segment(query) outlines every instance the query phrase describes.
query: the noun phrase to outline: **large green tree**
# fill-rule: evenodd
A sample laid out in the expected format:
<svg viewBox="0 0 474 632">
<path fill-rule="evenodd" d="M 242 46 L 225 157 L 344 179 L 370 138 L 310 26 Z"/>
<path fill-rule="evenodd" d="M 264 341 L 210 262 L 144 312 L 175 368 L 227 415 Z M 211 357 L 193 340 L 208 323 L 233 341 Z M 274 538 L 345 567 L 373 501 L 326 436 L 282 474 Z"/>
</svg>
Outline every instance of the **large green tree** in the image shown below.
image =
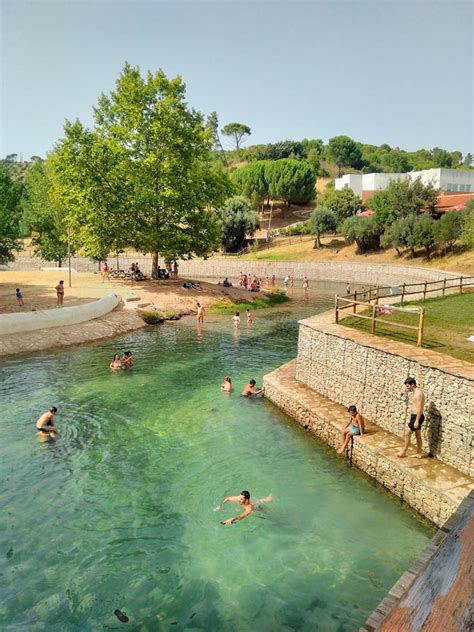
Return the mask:
<svg viewBox="0 0 474 632">
<path fill-rule="evenodd" d="M 265 173 L 268 184 L 269 195 L 274 199 L 283 200 L 288 207 L 290 203 L 302 204 L 307 203 L 313 199 L 315 195 L 315 187 L 316 177 L 314 169 L 310 164 L 306 162 L 288 158 L 275 161 L 267 161 L 265 168 Z"/>
<path fill-rule="evenodd" d="M 268 197 L 269 189 L 266 173 L 267 161 L 256 161 L 234 171 L 232 175 L 232 181 L 237 193 L 243 195 L 251 201 L 252 205 L 256 208 Z"/>
<path fill-rule="evenodd" d="M 417 214 L 423 209 L 427 210 L 429 214 L 432 214 L 436 205 L 439 192 L 432 184 L 424 184 L 419 178 L 413 181 L 411 180 L 392 180 L 388 185 L 386 189 L 375 193 L 370 199 L 370 206 L 375 211 L 377 222 L 385 227 L 388 226 L 398 219 L 403 218 L 410 214 Z"/>
<path fill-rule="evenodd" d="M 32 242 L 35 254 L 45 260 L 57 262 L 60 267 L 68 252 L 68 229 L 67 212 L 57 195 L 57 175 L 55 169 L 55 156 L 51 155 L 46 162 L 36 162 L 29 170 L 25 179 L 25 194 L 22 201 L 23 213 L 23 222 L 29 233 L 33 235 Z M 70 240 L 72 255 L 75 250 L 75 240 Z"/>
<path fill-rule="evenodd" d="M 225 201 L 218 213 L 220 219 L 221 235 L 221 241 L 226 251 L 233 252 L 237 251 L 245 245 L 247 236 L 252 236 L 259 227 L 259 220 L 258 215 L 250 206 L 246 198 L 242 196 L 233 196 Z"/>
<path fill-rule="evenodd" d="M 251 132 L 251 128 L 247 125 L 240 123 L 234 122 L 228 124 L 223 127 L 221 131 L 224 135 L 232 138 L 235 144 L 236 151 L 240 148 L 242 143 L 246 136 L 250 136 Z"/>
<path fill-rule="evenodd" d="M 126 63 L 118 79 L 115 88 L 109 95 L 102 94 L 94 111 L 94 129 L 86 129 L 78 122 L 65 125 L 65 136 L 57 148 L 61 170 L 64 200 L 74 221 L 81 231 L 81 239 L 91 255 L 110 248 L 117 250 L 130 245 L 142 252 L 153 254 L 153 276 L 157 276 L 158 252 L 169 258 L 204 256 L 216 248 L 219 242 L 219 227 L 212 207 L 218 205 L 230 193 L 230 182 L 224 173 L 215 168 L 211 159 L 211 150 L 214 142 L 213 133 L 201 114 L 190 108 L 185 100 L 185 86 L 181 78 L 168 79 L 162 70 L 143 77 L 138 69 Z"/>
<path fill-rule="evenodd" d="M 310 218 L 309 222 L 312 230 L 315 235 L 315 241 L 314 248 L 321 249 L 321 242 L 320 238 L 322 233 L 328 232 L 336 230 L 338 221 L 334 212 L 328 208 L 319 205 L 313 212 Z"/>
<path fill-rule="evenodd" d="M 345 188 L 340 190 L 332 189 L 326 189 L 320 198 L 318 195 L 318 205 L 320 205 L 331 210 L 336 215 L 338 222 L 342 222 L 346 218 L 354 215 L 361 209 L 362 205 L 361 199 L 349 188 Z"/>
<path fill-rule="evenodd" d="M 5 263 L 14 259 L 13 251 L 22 248 L 19 241 L 20 231 L 20 226 L 22 213 L 20 204 L 22 193 L 22 187 L 21 183 L 13 181 L 9 173 L 8 166 L 1 162 L 0 167 L 0 263 Z"/>
<path fill-rule="evenodd" d="M 349 137 L 344 135 L 340 135 L 330 139 L 328 145 L 328 154 L 338 167 L 340 177 L 342 174 L 343 167 L 347 166 L 357 168 L 361 166 L 362 154 L 359 144 Z"/>
</svg>

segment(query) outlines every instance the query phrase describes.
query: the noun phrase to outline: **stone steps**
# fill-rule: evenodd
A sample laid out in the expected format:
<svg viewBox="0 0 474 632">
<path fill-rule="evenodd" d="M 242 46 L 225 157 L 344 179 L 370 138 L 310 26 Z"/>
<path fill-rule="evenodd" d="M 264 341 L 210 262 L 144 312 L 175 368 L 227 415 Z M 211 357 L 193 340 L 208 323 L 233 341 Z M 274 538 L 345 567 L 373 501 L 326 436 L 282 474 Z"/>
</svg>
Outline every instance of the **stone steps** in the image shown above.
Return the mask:
<svg viewBox="0 0 474 632">
<path fill-rule="evenodd" d="M 347 455 L 351 462 L 383 485 L 437 525 L 442 525 L 474 487 L 474 480 L 450 466 L 434 458 L 427 457 L 420 459 L 413 458 L 416 452 L 414 448 L 410 447 L 406 458 L 400 459 L 396 455 L 403 446 L 403 440 L 372 423 L 364 417 L 366 424 L 366 433 L 363 439 L 355 436 L 352 447 Z M 295 378 L 296 359 L 277 369 L 264 377 L 265 393 L 267 398 L 314 434 L 336 449 L 341 445 L 342 430 L 347 423 L 349 416 L 345 407 L 318 393 Z"/>
</svg>

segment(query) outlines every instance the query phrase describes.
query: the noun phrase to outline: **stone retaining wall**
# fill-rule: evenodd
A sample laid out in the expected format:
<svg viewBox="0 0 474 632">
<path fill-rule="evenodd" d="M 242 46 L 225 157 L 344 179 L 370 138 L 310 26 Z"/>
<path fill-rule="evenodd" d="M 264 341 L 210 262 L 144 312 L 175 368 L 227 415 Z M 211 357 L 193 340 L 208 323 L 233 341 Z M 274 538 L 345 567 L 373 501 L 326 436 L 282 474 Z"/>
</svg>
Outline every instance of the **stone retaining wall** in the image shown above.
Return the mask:
<svg viewBox="0 0 474 632">
<path fill-rule="evenodd" d="M 412 375 L 424 389 L 426 398 L 426 421 L 422 429 L 424 451 L 470 476 L 474 476 L 473 432 L 474 414 L 474 372 L 472 377 L 457 375 L 415 359 L 417 350 L 411 350 L 411 356 L 401 353 L 388 352 L 374 346 L 349 339 L 352 331 L 342 326 L 332 326 L 331 334 L 318 327 L 317 319 L 309 319 L 300 322 L 296 379 L 316 391 L 345 406 L 355 404 L 361 413 L 380 427 L 398 436 L 402 436 L 410 414 L 408 397 L 402 395 L 405 377 Z M 337 335 L 332 332 L 337 327 Z"/>
<path fill-rule="evenodd" d="M 369 441 L 369 433 L 365 441 L 355 440 L 350 455 L 351 462 L 438 526 L 443 525 L 457 507 L 465 494 L 469 492 L 469 479 L 459 474 L 459 484 L 456 488 L 456 482 L 449 482 L 459 494 L 453 493 L 454 489 L 447 489 L 448 483 L 434 485 L 429 476 L 420 476 L 415 467 L 394 457 L 387 456 L 387 451 L 374 444 L 374 440 Z M 305 396 L 297 386 L 285 383 L 285 376 L 291 368 L 292 363 L 288 363 L 264 377 L 265 397 L 294 419 L 306 429 L 334 448 L 338 448 L 341 443 L 341 431 L 346 418 L 339 412 L 340 421 L 334 423 L 329 417 L 323 405 L 319 406 Z M 399 444 L 388 449 L 388 453 L 400 448 Z"/>
<path fill-rule="evenodd" d="M 207 260 L 197 259 L 179 262 L 179 276 L 184 277 L 210 277 L 219 278 L 227 276 L 232 279 L 238 278 L 240 271 L 261 277 L 276 275 L 277 279 L 283 279 L 286 274 L 292 275 L 297 279 L 301 279 L 305 276 L 312 280 L 349 282 L 365 285 L 397 285 L 404 282 L 434 281 L 445 278 L 454 278 L 460 275 L 429 268 L 410 266 L 352 262 L 320 262 L 245 260 L 234 258 L 211 257 Z M 143 273 L 150 274 L 152 260 L 150 256 L 137 255 L 131 256 L 120 255 L 119 264 L 121 269 L 128 270 L 132 262 L 138 262 Z M 50 262 L 43 262 L 35 257 L 18 256 L 15 261 L 9 264 L 9 268 L 20 270 L 34 269 L 35 265 L 55 265 Z M 98 272 L 98 264 L 85 257 L 71 257 L 71 266 L 79 272 Z M 112 270 L 116 268 L 116 257 L 109 257 L 108 263 Z M 165 265 L 162 260 L 159 265 Z"/>
</svg>

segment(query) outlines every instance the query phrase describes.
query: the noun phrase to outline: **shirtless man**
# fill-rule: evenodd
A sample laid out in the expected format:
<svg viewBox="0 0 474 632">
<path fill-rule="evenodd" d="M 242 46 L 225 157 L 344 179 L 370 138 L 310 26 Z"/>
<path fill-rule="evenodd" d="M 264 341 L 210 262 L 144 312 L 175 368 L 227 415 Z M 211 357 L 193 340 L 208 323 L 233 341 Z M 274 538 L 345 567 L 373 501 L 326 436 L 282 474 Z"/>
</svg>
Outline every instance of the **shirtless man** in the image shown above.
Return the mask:
<svg viewBox="0 0 474 632">
<path fill-rule="evenodd" d="M 255 388 L 256 382 L 253 378 L 244 388 L 241 394 L 246 397 L 256 396 L 260 394 L 263 394 L 265 390 L 264 387 L 263 387 L 259 389 Z"/>
<path fill-rule="evenodd" d="M 254 503 L 250 503 L 250 494 L 247 490 L 243 490 L 239 496 L 230 496 L 225 498 L 215 510 L 215 511 L 220 510 L 225 503 L 230 502 L 235 502 L 240 504 L 243 508 L 243 512 L 237 516 L 228 519 L 222 522 L 223 525 L 228 525 L 233 524 L 237 521 L 242 520 L 249 516 L 255 509 L 258 509 L 258 504 L 265 502 L 269 502 L 273 499 L 271 495 L 264 498 L 260 499 Z"/>
<path fill-rule="evenodd" d="M 133 368 L 134 362 L 134 357 L 131 351 L 126 351 L 124 354 L 123 363 L 123 367 L 127 369 L 129 369 Z"/>
<path fill-rule="evenodd" d="M 36 427 L 39 431 L 38 436 L 51 437 L 49 438 L 55 439 L 59 431 L 54 425 L 54 417 L 57 412 L 57 408 L 53 406 L 50 410 L 42 414 L 36 423 Z"/>
<path fill-rule="evenodd" d="M 416 448 L 417 452 L 415 456 L 417 458 L 422 458 L 422 446 L 421 427 L 425 419 L 423 412 L 425 401 L 425 396 L 421 387 L 417 386 L 415 378 L 409 377 L 404 382 L 407 392 L 413 394 L 410 419 L 404 434 L 404 446 L 401 452 L 397 454 L 398 457 L 405 458 L 410 442 L 411 435 L 414 431 L 416 440 Z"/>
<path fill-rule="evenodd" d="M 197 322 L 199 323 L 203 323 L 204 321 L 205 310 L 204 306 L 199 303 L 197 303 Z"/>
</svg>

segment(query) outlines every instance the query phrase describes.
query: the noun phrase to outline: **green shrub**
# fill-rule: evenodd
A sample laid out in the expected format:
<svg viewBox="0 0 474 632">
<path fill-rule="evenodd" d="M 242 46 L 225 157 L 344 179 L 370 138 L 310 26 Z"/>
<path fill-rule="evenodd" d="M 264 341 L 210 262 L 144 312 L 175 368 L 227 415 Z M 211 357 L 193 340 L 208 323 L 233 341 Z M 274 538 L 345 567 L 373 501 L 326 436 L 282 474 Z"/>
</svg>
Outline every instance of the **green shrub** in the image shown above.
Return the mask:
<svg viewBox="0 0 474 632">
<path fill-rule="evenodd" d="M 460 238 L 463 228 L 463 214 L 455 210 L 446 213 L 434 224 L 434 235 L 436 243 L 443 244 L 447 249 L 451 249 L 456 241 Z"/>
<path fill-rule="evenodd" d="M 142 310 L 138 312 L 141 318 L 149 325 L 153 324 L 157 324 L 164 321 L 163 317 L 155 310 Z"/>
</svg>

